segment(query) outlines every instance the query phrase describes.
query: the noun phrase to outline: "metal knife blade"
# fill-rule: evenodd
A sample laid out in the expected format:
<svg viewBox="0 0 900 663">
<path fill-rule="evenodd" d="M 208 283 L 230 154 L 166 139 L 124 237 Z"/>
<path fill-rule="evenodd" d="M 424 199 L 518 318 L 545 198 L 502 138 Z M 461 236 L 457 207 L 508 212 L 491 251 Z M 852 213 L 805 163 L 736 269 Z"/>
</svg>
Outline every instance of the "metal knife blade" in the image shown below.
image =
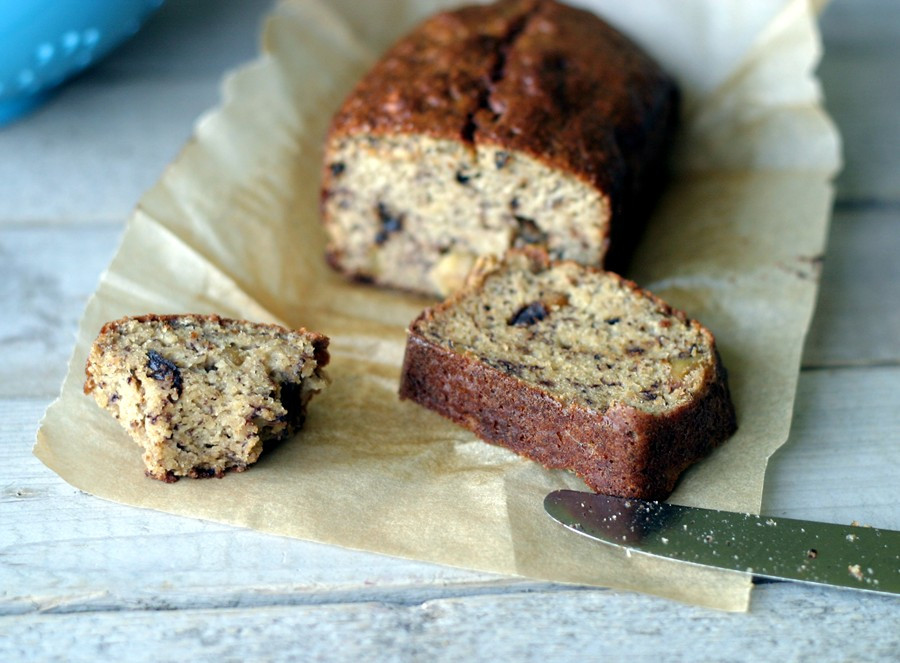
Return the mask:
<svg viewBox="0 0 900 663">
<path fill-rule="evenodd" d="M 769 578 L 797 581 L 885 593 L 900 593 L 900 532 L 889 530 L 713 510 L 566 490 L 549 493 L 544 501 L 545 510 L 554 519 L 577 533 L 640 553 Z"/>
</svg>

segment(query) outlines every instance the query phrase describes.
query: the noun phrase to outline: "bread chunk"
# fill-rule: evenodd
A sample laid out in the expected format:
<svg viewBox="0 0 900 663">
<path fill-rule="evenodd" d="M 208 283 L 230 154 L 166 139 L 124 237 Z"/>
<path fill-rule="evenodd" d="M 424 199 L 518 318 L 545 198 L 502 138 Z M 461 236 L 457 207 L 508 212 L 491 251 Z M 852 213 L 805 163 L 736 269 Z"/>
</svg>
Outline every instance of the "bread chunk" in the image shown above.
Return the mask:
<svg viewBox="0 0 900 663">
<path fill-rule="evenodd" d="M 498 3 L 437 14 L 395 45 L 359 83 L 333 119 L 325 149 L 321 207 L 331 265 L 354 277 L 395 288 L 444 295 L 459 287 L 478 255 L 502 255 L 509 247 L 541 246 L 555 259 L 571 259 L 583 264 L 622 269 L 661 185 L 667 147 L 676 122 L 678 95 L 674 81 L 635 44 L 591 13 L 548 0 L 504 0 Z"/>
<path fill-rule="evenodd" d="M 547 467 L 571 469 L 597 493 L 660 500 L 672 491 L 681 472 L 735 432 L 736 422 L 724 371 L 711 332 L 653 295 L 617 275 L 567 261 L 552 262 L 536 251 L 512 251 L 504 259 L 482 258 L 464 288 L 439 305 L 426 310 L 410 325 L 399 396 L 414 400 L 476 433 L 482 439 L 506 447 Z"/>
<path fill-rule="evenodd" d="M 218 317 L 188 314 L 129 317 L 105 324 L 88 354 L 84 392 L 93 396 L 99 406 L 110 411 L 143 449 L 147 475 L 170 483 L 181 477 L 222 477 L 227 470 L 242 471 L 257 460 L 265 446 L 284 439 L 301 427 L 309 399 L 326 385 L 327 379 L 322 369 L 328 362 L 328 338 L 317 333 Z"/>
</svg>

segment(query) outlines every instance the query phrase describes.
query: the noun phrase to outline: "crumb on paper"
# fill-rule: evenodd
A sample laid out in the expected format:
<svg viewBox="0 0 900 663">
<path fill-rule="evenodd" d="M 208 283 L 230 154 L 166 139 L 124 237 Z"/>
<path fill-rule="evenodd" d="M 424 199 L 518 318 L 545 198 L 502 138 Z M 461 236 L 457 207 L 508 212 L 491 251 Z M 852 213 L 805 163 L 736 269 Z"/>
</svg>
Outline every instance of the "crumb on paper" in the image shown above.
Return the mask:
<svg viewBox="0 0 900 663">
<path fill-rule="evenodd" d="M 858 536 L 854 534 L 851 533 L 846 535 L 846 540 L 850 542 L 855 542 L 858 538 Z"/>
<path fill-rule="evenodd" d="M 850 574 L 857 580 L 862 581 L 864 577 L 863 573 L 859 564 L 848 565 L 848 570 Z"/>
</svg>

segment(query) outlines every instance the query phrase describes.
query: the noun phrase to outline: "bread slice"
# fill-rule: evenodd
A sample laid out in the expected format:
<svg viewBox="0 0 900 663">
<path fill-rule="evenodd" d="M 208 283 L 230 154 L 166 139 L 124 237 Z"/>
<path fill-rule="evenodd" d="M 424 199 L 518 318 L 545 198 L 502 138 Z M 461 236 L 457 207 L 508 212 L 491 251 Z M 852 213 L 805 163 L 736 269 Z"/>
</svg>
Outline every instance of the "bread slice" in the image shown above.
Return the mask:
<svg viewBox="0 0 900 663">
<path fill-rule="evenodd" d="M 84 393 L 91 394 L 100 406 L 110 411 L 143 449 L 147 475 L 168 483 L 182 477 L 221 477 L 228 470 L 242 471 L 257 460 L 265 445 L 282 440 L 301 427 L 309 399 L 327 384 L 322 368 L 329 362 L 327 337 L 311 332 L 218 317 L 190 315 L 148 315 L 109 322 L 103 327 L 91 349 L 87 363 Z"/>
<path fill-rule="evenodd" d="M 511 247 L 542 246 L 552 257 L 621 270 L 659 189 L 668 145 L 676 123 L 679 96 L 673 80 L 633 42 L 591 13 L 549 0 L 505 0 L 437 14 L 395 45 L 358 84 L 333 119 L 325 149 L 321 204 L 330 264 L 353 277 L 396 288 L 445 295 L 460 286 L 478 255 L 501 254 Z"/>
<path fill-rule="evenodd" d="M 732 434 L 737 427 L 724 371 L 711 332 L 654 296 L 621 277 L 567 261 L 551 263 L 545 255 L 530 250 L 482 260 L 463 289 L 438 306 L 426 310 L 410 325 L 400 388 L 400 397 L 413 400 L 468 428 L 484 440 L 507 447 L 550 468 L 571 469 L 595 491 L 612 495 L 656 499 L 668 496 L 682 471 Z"/>
</svg>

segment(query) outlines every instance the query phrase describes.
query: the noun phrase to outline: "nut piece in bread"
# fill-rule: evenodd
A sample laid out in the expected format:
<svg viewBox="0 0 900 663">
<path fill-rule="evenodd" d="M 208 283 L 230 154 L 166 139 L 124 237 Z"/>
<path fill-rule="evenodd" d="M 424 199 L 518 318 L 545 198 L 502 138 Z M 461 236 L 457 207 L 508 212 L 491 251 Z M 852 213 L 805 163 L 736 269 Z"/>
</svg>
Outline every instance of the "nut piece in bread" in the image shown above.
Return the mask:
<svg viewBox="0 0 900 663">
<path fill-rule="evenodd" d="M 327 379 L 322 369 L 329 361 L 327 337 L 315 333 L 214 316 L 190 315 L 148 315 L 109 322 L 102 328 L 88 355 L 84 393 L 92 395 L 99 405 L 112 413 L 142 448 L 147 475 L 170 483 L 181 477 L 221 477 L 228 470 L 242 471 L 257 460 L 265 445 L 284 439 L 302 426 L 309 399 L 326 385 Z"/>
<path fill-rule="evenodd" d="M 537 251 L 514 251 L 502 259 L 483 258 L 463 289 L 442 303 L 423 312 L 410 326 L 400 388 L 401 398 L 414 400 L 476 433 L 482 439 L 506 447 L 545 466 L 573 470 L 593 491 L 619 496 L 662 500 L 672 491 L 681 472 L 735 432 L 736 423 L 725 374 L 711 332 L 633 283 L 615 275 L 569 261 L 551 262 Z"/>
<path fill-rule="evenodd" d="M 674 82 L 641 48 L 593 14 L 549 0 L 505 0 L 437 14 L 393 46 L 357 85 L 333 119 L 325 149 L 321 207 L 331 265 L 353 277 L 404 290 L 446 295 L 461 284 L 478 255 L 502 255 L 510 247 L 541 246 L 553 257 L 621 271 L 660 187 L 667 149 L 677 119 L 678 95 Z"/>
</svg>

